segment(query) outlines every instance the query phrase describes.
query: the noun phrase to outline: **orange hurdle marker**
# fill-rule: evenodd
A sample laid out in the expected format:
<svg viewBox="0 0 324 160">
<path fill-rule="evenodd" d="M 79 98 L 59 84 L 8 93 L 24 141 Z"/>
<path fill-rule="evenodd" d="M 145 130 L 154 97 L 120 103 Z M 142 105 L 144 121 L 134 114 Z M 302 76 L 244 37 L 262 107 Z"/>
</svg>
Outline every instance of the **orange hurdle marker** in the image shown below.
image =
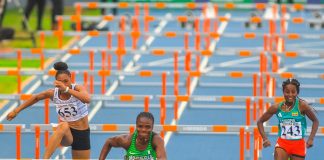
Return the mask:
<svg viewBox="0 0 324 160">
<path fill-rule="evenodd" d="M 45 46 L 45 34 L 42 30 L 42 32 L 40 32 L 40 48 L 44 48 Z"/>
<path fill-rule="evenodd" d="M 92 72 L 94 69 L 94 52 L 92 49 L 89 53 L 89 59 L 90 63 L 89 68 Z M 91 73 L 90 78 L 90 93 L 93 94 L 94 92 L 94 77 Z"/>
<path fill-rule="evenodd" d="M 276 79 L 274 78 L 272 78 L 272 82 L 273 86 L 272 84 L 273 89 L 272 96 L 273 98 L 276 94 L 275 95 L 276 91 Z"/>
<path fill-rule="evenodd" d="M 264 50 L 264 51 L 268 51 L 269 47 L 269 45 L 268 36 L 265 34 L 264 34 L 263 39 L 264 41 L 263 42 L 264 46 L 263 44 Z"/>
<path fill-rule="evenodd" d="M 140 8 L 139 4 L 135 4 L 134 9 L 134 14 L 135 16 L 139 16 L 140 14 Z"/>
<path fill-rule="evenodd" d="M 174 74 L 174 95 L 177 96 L 179 95 L 178 82 L 179 84 L 179 74 L 180 73 L 176 72 Z"/>
<path fill-rule="evenodd" d="M 46 100 L 45 98 L 44 104 L 45 102 L 44 107 L 44 112 L 45 116 L 44 120 L 44 124 L 49 124 L 49 104 L 50 102 L 48 98 Z M 44 133 L 44 141 L 45 147 L 47 147 L 49 138 L 49 131 L 46 130 Z"/>
<path fill-rule="evenodd" d="M 84 88 L 88 91 L 88 73 L 89 72 L 85 71 L 83 73 L 83 84 Z"/>
<path fill-rule="evenodd" d="M 16 73 L 17 79 L 17 91 L 20 95 L 22 86 L 21 83 L 21 77 L 20 72 L 22 64 L 22 52 L 19 48 L 17 51 L 17 75 Z"/>
<path fill-rule="evenodd" d="M 206 18 L 205 20 L 204 18 L 204 24 L 203 29 L 204 33 L 209 33 L 210 31 L 210 18 Z M 206 49 L 208 49 L 210 44 L 210 38 L 211 37 L 207 36 L 205 38 Z"/>
<path fill-rule="evenodd" d="M 188 50 L 189 48 L 189 35 L 190 34 L 186 33 L 184 35 L 184 50 Z"/>
<path fill-rule="evenodd" d="M 16 126 L 16 159 L 20 159 L 21 157 L 21 126 L 17 125 L 19 126 Z"/>
<path fill-rule="evenodd" d="M 199 72 L 200 70 L 200 56 L 198 53 L 196 56 L 196 71 Z"/>
<path fill-rule="evenodd" d="M 123 55 L 126 54 L 125 47 L 125 39 L 121 32 L 119 32 L 117 33 L 118 43 L 118 49 L 116 50 L 117 58 L 117 68 L 118 70 L 122 70 L 122 65 Z"/>
<path fill-rule="evenodd" d="M 277 73 L 279 68 L 279 63 L 278 65 L 279 61 L 278 63 L 278 57 L 276 53 L 274 52 L 272 52 L 272 72 L 273 72 Z"/>
<path fill-rule="evenodd" d="M 177 72 L 178 70 L 178 51 L 175 51 L 173 55 L 174 59 L 174 72 Z"/>
<path fill-rule="evenodd" d="M 163 125 L 165 124 L 166 114 L 166 101 L 164 96 L 161 96 L 160 99 L 160 124 Z"/>
<path fill-rule="evenodd" d="M 195 48 L 198 52 L 200 49 L 200 43 L 201 45 L 200 41 L 201 37 L 200 39 L 200 35 L 197 31 L 197 33 L 195 37 Z"/>
<path fill-rule="evenodd" d="M 125 16 L 121 16 L 120 22 L 121 26 L 120 25 L 120 29 L 123 33 L 126 29 L 126 20 Z"/>
<path fill-rule="evenodd" d="M 258 76 L 255 72 L 255 74 L 253 74 L 253 96 L 256 97 L 257 95 L 257 80 Z M 256 121 L 256 102 L 254 99 L 253 106 L 253 119 L 255 123 Z"/>
<path fill-rule="evenodd" d="M 191 52 L 189 51 L 188 50 L 185 56 L 185 71 L 186 71 L 190 72 L 191 70 Z"/>
<path fill-rule="evenodd" d="M 147 96 L 145 96 L 144 101 L 144 112 L 149 112 L 149 97 Z"/>
<path fill-rule="evenodd" d="M 75 6 L 75 15 L 76 19 L 75 17 L 76 27 L 76 31 L 80 32 L 82 30 L 81 21 L 82 8 L 80 3 L 77 3 Z"/>
<path fill-rule="evenodd" d="M 240 140 L 240 160 L 244 160 L 244 129 L 245 128 L 241 127 L 239 132 Z"/>
<path fill-rule="evenodd" d="M 144 15 L 147 16 L 149 15 L 150 9 L 148 4 L 146 2 L 144 5 Z"/>
<path fill-rule="evenodd" d="M 194 30 L 197 34 L 199 31 L 199 25 L 200 23 L 199 18 L 195 18 L 194 23 Z"/>
<path fill-rule="evenodd" d="M 260 116 L 264 113 L 264 109 L 263 105 L 264 107 L 264 102 L 263 98 L 259 98 L 259 115 L 258 113 L 259 116 L 257 117 L 262 117 Z"/>
<path fill-rule="evenodd" d="M 166 95 L 166 86 L 167 76 L 166 72 L 163 72 L 161 76 L 163 77 L 161 77 L 162 79 L 162 95 Z"/>
<path fill-rule="evenodd" d="M 258 142 L 259 144 L 258 137 L 258 132 L 257 128 L 254 128 L 254 153 L 253 151 L 254 155 L 254 160 L 258 160 L 258 147 L 259 149 L 258 145 L 259 146 Z"/>
<path fill-rule="evenodd" d="M 178 102 L 176 99 L 174 102 L 174 118 L 177 122 L 178 118 Z"/>
<path fill-rule="evenodd" d="M 218 27 L 218 20 L 216 19 L 214 19 L 214 29 L 213 27 L 214 30 L 212 31 L 217 33 Z M 214 4 L 214 7 L 215 17 L 218 17 L 218 5 L 216 4 Z"/>
<path fill-rule="evenodd" d="M 191 80 L 190 76 L 188 74 L 186 86 L 187 90 L 187 95 L 189 96 L 191 92 L 190 90 Z"/>
<path fill-rule="evenodd" d="M 149 32 L 149 20 L 150 22 L 149 13 L 149 5 L 148 4 L 144 4 L 144 18 L 145 16 L 144 23 L 144 30 L 145 32 Z"/>
<path fill-rule="evenodd" d="M 249 126 L 250 126 L 251 122 L 250 124 L 250 109 L 251 99 L 250 98 L 246 98 L 246 125 Z"/>
<path fill-rule="evenodd" d="M 112 34 L 113 33 L 109 32 L 107 34 L 107 48 L 110 49 L 112 48 Z"/>
<path fill-rule="evenodd" d="M 38 126 L 35 126 L 35 159 L 39 159 L 40 157 L 40 126 L 36 125 Z"/>
<path fill-rule="evenodd" d="M 102 76 L 101 91 L 102 94 L 105 94 L 106 88 L 106 75 L 105 74 L 103 75 Z M 106 66 L 105 68 L 106 55 L 106 51 L 102 51 L 101 53 L 102 57 L 102 67 L 101 67 L 104 72 L 105 70 Z"/>
</svg>

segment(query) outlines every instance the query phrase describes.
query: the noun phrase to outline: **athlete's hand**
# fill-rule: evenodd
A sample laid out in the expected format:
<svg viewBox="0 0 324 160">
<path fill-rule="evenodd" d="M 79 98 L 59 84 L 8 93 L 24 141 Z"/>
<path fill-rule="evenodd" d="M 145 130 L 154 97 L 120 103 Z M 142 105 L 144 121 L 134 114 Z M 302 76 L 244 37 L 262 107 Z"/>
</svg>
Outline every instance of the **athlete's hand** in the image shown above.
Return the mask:
<svg viewBox="0 0 324 160">
<path fill-rule="evenodd" d="M 54 86 L 58 88 L 59 88 L 60 91 L 65 91 L 65 90 L 67 86 L 65 86 L 65 84 L 63 82 L 55 80 L 54 82 Z"/>
<path fill-rule="evenodd" d="M 313 146 L 313 139 L 308 139 L 306 143 L 306 147 L 309 148 Z"/>
<path fill-rule="evenodd" d="M 10 121 L 16 117 L 18 113 L 14 110 L 10 112 L 7 116 L 7 120 Z"/>
<path fill-rule="evenodd" d="M 271 142 L 267 139 L 264 139 L 266 140 L 263 140 L 263 147 L 265 148 L 271 146 Z"/>
</svg>

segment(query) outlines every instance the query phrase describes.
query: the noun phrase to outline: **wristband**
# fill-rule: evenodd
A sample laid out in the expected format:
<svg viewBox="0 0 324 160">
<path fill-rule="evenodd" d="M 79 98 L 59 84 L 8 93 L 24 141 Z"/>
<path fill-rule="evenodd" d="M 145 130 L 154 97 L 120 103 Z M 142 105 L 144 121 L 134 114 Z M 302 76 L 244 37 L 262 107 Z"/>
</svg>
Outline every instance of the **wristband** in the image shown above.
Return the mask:
<svg viewBox="0 0 324 160">
<path fill-rule="evenodd" d="M 66 87 L 65 91 L 63 92 L 66 93 L 69 91 L 69 87 Z"/>
</svg>

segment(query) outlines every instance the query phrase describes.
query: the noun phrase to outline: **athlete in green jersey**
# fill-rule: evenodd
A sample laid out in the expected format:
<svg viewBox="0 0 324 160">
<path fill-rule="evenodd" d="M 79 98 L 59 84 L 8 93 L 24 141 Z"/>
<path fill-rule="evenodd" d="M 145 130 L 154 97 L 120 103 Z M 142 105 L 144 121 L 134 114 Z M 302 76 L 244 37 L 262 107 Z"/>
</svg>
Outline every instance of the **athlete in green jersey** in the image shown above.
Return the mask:
<svg viewBox="0 0 324 160">
<path fill-rule="evenodd" d="M 125 159 L 129 160 L 138 159 L 149 160 L 153 160 L 157 159 L 156 153 L 152 146 L 152 137 L 156 134 L 152 132 L 151 131 L 147 147 L 146 146 L 145 150 L 138 150 L 136 146 L 136 140 L 138 136 L 138 132 L 136 130 L 134 134 L 133 133 L 131 144 L 127 151 L 127 153 L 125 157 Z"/>
<path fill-rule="evenodd" d="M 305 116 L 300 113 L 299 108 L 299 103 L 300 99 L 296 98 L 293 106 L 289 106 L 293 108 L 291 108 L 287 111 L 283 111 L 283 106 L 286 106 L 285 101 L 281 102 L 279 105 L 276 115 L 279 121 L 278 128 L 278 136 L 282 138 L 282 139 L 295 140 L 304 138 L 307 127 L 306 123 L 306 119 Z"/>
<path fill-rule="evenodd" d="M 263 139 L 263 147 L 269 147 L 271 144 L 266 135 L 264 129 L 263 123 L 271 118 L 275 113 L 277 117 L 279 122 L 278 127 L 278 139 L 275 146 L 274 160 L 286 160 L 289 158 L 292 160 L 304 160 L 306 155 L 306 148 L 309 148 L 313 146 L 313 141 L 318 128 L 319 123 L 317 118 L 311 106 L 309 106 L 307 102 L 303 100 L 298 97 L 300 87 L 300 83 L 295 79 L 288 79 L 282 83 L 282 87 L 285 101 L 272 105 L 259 119 L 257 123 L 258 128 L 261 135 Z M 305 114 L 312 122 L 312 129 L 307 141 L 304 140 L 306 129 L 307 128 Z"/>
<path fill-rule="evenodd" d="M 112 147 L 120 147 L 124 148 L 127 152 L 124 159 L 131 160 L 166 160 L 166 153 L 164 145 L 164 140 L 157 134 L 153 132 L 154 117 L 151 113 L 147 112 L 142 112 L 137 116 L 136 123 L 136 129 L 134 133 L 130 134 L 119 135 L 114 137 L 108 138 L 102 148 L 99 159 L 102 160 L 106 158 Z"/>
</svg>

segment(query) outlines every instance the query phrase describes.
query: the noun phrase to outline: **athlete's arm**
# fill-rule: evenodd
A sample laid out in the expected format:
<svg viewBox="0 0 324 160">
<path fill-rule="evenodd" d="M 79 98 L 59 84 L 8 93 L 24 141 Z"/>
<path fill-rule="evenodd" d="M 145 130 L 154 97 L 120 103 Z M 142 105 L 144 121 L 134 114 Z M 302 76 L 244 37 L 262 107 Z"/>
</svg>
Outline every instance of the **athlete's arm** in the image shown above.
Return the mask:
<svg viewBox="0 0 324 160">
<path fill-rule="evenodd" d="M 54 93 L 55 92 L 51 89 L 49 90 L 47 90 L 31 96 L 31 98 L 30 98 L 23 103 L 12 111 L 7 115 L 7 120 L 11 121 L 13 119 L 17 116 L 19 112 L 32 105 L 36 103 L 41 100 L 48 98 L 52 98 Z"/>
<path fill-rule="evenodd" d="M 91 97 L 83 86 L 79 85 L 76 85 L 75 88 L 75 90 L 69 89 L 68 92 L 69 93 L 84 103 L 90 103 L 91 99 Z"/>
<path fill-rule="evenodd" d="M 267 137 L 265 133 L 263 124 L 264 122 L 269 120 L 273 115 L 274 114 L 276 113 L 278 108 L 278 104 L 274 104 L 276 105 L 273 105 L 261 116 L 257 122 L 258 129 L 261 136 L 262 136 L 263 142 L 263 146 L 266 147 L 270 146 L 271 144 Z"/>
<path fill-rule="evenodd" d="M 305 101 L 299 101 L 301 102 L 300 105 L 300 110 L 302 114 L 307 115 L 307 116 L 313 123 L 312 122 L 312 127 L 311 132 L 306 144 L 307 148 L 312 147 L 313 145 L 313 141 L 317 131 L 318 130 L 319 122 L 314 112 L 312 107 L 308 105 Z"/>
<path fill-rule="evenodd" d="M 130 146 L 131 140 L 130 135 L 120 135 L 118 136 L 112 137 L 107 139 L 105 143 L 102 148 L 100 155 L 99 160 L 105 160 L 112 147 L 124 147 L 122 148 L 126 149 Z"/>
<path fill-rule="evenodd" d="M 155 150 L 157 155 L 157 159 L 160 160 L 166 160 L 167 158 L 166 151 L 164 145 L 164 141 L 159 135 L 155 135 L 153 138 L 153 145 L 155 146 Z"/>
</svg>

